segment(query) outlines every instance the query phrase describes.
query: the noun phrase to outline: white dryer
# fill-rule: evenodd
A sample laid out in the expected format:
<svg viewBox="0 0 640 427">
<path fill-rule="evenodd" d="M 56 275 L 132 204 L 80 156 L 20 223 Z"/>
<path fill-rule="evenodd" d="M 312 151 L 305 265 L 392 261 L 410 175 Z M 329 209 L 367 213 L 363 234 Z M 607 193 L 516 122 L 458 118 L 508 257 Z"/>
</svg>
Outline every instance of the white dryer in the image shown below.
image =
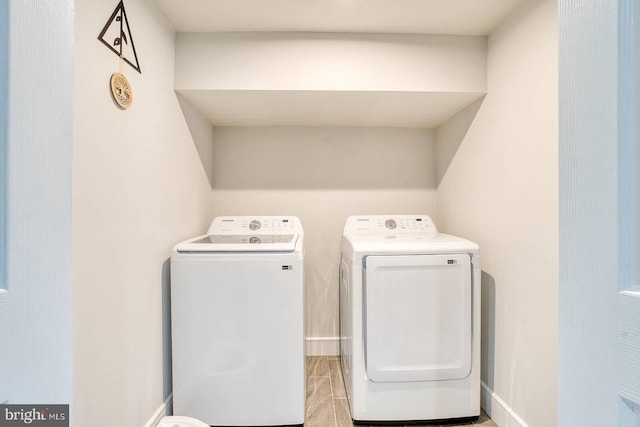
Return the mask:
<svg viewBox="0 0 640 427">
<path fill-rule="evenodd" d="M 303 229 L 298 218 L 290 216 L 272 217 L 216 217 L 206 234 L 175 245 L 171 259 L 172 364 L 174 414 L 198 418 L 209 425 L 283 425 L 304 424 L 305 382 L 303 296 Z"/>
<path fill-rule="evenodd" d="M 352 419 L 362 422 L 372 421 L 391 422 L 474 418 L 480 415 L 480 281 L 479 248 L 475 243 L 458 237 L 439 233 L 429 216 L 421 215 L 391 215 L 387 216 L 352 216 L 347 219 L 343 233 L 340 275 L 340 311 L 341 363 Z"/>
</svg>

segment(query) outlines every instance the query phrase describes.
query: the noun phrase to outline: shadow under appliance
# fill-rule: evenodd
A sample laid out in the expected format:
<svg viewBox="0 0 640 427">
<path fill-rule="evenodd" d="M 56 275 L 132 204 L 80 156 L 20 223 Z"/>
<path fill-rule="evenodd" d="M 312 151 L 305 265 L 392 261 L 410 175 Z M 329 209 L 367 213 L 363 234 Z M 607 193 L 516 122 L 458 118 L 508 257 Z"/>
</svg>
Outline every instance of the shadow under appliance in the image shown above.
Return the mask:
<svg viewBox="0 0 640 427">
<path fill-rule="evenodd" d="M 172 365 L 174 414 L 198 418 L 209 425 L 296 425 L 304 423 L 305 376 L 303 314 L 303 229 L 298 218 L 290 216 L 264 217 L 216 217 L 206 234 L 175 245 L 171 260 Z"/>
<path fill-rule="evenodd" d="M 457 237 L 439 233 L 429 216 L 420 215 L 396 215 L 392 216 L 351 216 L 346 221 L 341 246 L 340 289 L 340 322 L 341 364 L 352 418 L 356 421 L 395 422 L 479 417 L 480 412 L 480 280 L 479 247 L 473 242 Z"/>
</svg>

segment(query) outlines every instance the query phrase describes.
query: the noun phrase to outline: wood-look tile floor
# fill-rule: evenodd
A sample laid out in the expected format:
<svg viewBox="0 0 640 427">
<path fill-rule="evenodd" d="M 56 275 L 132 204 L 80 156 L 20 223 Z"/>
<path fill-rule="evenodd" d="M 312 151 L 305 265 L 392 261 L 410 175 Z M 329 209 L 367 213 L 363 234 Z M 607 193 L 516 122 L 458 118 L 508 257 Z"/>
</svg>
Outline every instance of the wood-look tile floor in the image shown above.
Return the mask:
<svg viewBox="0 0 640 427">
<path fill-rule="evenodd" d="M 305 427 L 353 427 L 350 414 L 338 356 L 307 356 L 306 361 L 306 404 Z M 440 426 L 444 427 L 465 426 L 498 427 L 487 415 L 483 410 L 480 417 L 476 422 L 440 424 L 423 424 L 431 427 Z"/>
</svg>

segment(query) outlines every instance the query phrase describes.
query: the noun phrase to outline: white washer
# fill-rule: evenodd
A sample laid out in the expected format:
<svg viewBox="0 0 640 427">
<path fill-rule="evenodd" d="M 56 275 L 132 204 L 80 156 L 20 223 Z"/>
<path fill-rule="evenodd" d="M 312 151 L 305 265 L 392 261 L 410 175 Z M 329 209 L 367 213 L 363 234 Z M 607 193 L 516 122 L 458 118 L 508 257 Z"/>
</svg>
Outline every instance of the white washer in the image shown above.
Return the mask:
<svg viewBox="0 0 640 427">
<path fill-rule="evenodd" d="M 290 216 L 257 217 L 219 217 L 214 219 L 206 235 L 190 239 L 175 246 L 171 259 L 172 363 L 174 413 L 199 419 L 210 425 L 291 425 L 304 423 L 305 382 L 303 296 L 303 229 L 298 218 Z"/>
<path fill-rule="evenodd" d="M 430 218 L 424 215 L 390 215 L 386 216 L 352 216 L 347 219 L 343 233 L 340 275 L 340 314 L 341 362 L 352 418 L 356 421 L 385 421 L 390 422 L 476 418 L 480 413 L 480 273 L 478 245 L 465 239 L 439 233 Z"/>
</svg>

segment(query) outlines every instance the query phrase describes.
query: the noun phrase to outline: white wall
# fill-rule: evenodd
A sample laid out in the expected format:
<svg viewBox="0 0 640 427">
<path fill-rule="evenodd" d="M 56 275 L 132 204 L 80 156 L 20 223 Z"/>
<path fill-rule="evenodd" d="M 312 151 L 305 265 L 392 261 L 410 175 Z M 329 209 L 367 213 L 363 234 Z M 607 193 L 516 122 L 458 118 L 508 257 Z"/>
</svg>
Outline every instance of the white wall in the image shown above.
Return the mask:
<svg viewBox="0 0 640 427">
<path fill-rule="evenodd" d="M 73 376 L 75 425 L 98 427 L 139 427 L 145 424 L 160 407 L 170 391 L 168 349 L 166 294 L 168 290 L 168 261 L 172 245 L 205 230 L 211 216 L 211 188 L 173 88 L 174 52 L 174 33 L 158 13 L 150 0 L 129 0 L 125 4 L 143 74 L 126 65 L 124 71 L 133 86 L 134 105 L 127 111 L 118 110 L 111 99 L 108 87 L 110 74 L 119 70 L 118 58 L 95 38 L 118 3 L 110 0 L 76 0 L 75 5 L 75 52 L 73 166 Z"/>
<path fill-rule="evenodd" d="M 176 90 L 277 90 L 392 91 L 482 92 L 486 89 L 486 37 L 472 36 L 405 35 L 336 33 L 179 33 L 176 42 Z"/>
<path fill-rule="evenodd" d="M 452 121 L 450 126 L 467 126 L 461 130 L 438 129 L 437 151 L 446 153 L 439 157 L 442 176 L 438 189 L 438 224 L 443 231 L 463 236 L 480 243 L 482 265 L 482 379 L 485 384 L 483 404 L 499 425 L 557 426 L 558 270 L 558 151 L 557 2 L 550 0 L 526 1 L 490 35 L 488 45 L 488 93 L 478 110 L 472 123 L 467 120 Z M 451 157 L 452 147 L 445 144 L 459 144 Z M 460 135 L 457 143 L 450 135 Z"/>
<path fill-rule="evenodd" d="M 10 296 L 8 325 L 3 325 L 3 331 L 9 330 L 9 342 L 0 351 L 9 355 L 9 403 L 70 403 L 72 398 L 71 287 L 71 262 L 72 258 L 71 225 L 72 100 L 73 80 L 73 2 L 69 0 L 51 2 L 14 0 L 9 2 L 9 84 L 7 180 L 7 247 L 6 278 Z M 6 111 L 2 105 L 0 115 Z"/>
<path fill-rule="evenodd" d="M 221 127 L 214 130 L 213 198 L 215 215 L 270 215 L 287 214 L 299 216 L 305 229 L 306 333 L 311 353 L 338 354 L 338 271 L 340 240 L 345 219 L 353 214 L 414 213 L 435 214 L 435 169 L 433 132 L 428 130 L 377 128 L 243 128 Z"/>
</svg>

